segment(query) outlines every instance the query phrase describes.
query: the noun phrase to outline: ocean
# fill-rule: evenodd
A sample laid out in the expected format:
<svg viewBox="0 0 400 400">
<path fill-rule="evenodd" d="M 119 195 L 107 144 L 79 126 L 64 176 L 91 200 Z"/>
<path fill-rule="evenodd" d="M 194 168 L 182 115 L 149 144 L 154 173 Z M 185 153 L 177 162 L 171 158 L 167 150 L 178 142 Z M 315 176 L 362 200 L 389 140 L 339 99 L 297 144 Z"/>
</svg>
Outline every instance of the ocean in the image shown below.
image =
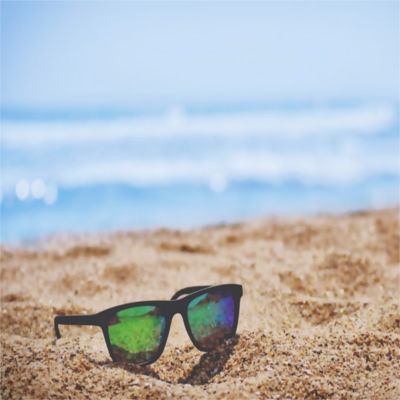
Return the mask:
<svg viewBox="0 0 400 400">
<path fill-rule="evenodd" d="M 330 102 L 332 103 L 210 105 L 204 106 L 178 105 L 165 108 L 130 109 L 20 110 L 3 110 L 2 120 L 1 187 L 1 241 L 8 243 L 26 242 L 61 232 L 91 232 L 164 227 L 184 229 L 203 225 L 226 223 L 267 216 L 346 212 L 399 205 L 400 154 L 398 105 L 392 102 Z"/>
</svg>

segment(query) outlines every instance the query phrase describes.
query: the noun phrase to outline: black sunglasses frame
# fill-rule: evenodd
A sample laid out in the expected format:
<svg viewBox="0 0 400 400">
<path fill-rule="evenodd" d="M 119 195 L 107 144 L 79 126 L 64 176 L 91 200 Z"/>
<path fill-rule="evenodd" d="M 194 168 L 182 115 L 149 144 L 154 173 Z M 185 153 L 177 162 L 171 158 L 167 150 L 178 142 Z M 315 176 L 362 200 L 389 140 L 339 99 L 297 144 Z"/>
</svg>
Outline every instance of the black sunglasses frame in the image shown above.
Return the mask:
<svg viewBox="0 0 400 400">
<path fill-rule="evenodd" d="M 136 306 L 156 306 L 165 318 L 165 328 L 157 354 L 151 359 L 142 363 L 133 363 L 133 364 L 142 366 L 150 364 L 154 362 L 160 357 L 164 350 L 169 333 L 172 319 L 175 314 L 181 314 L 187 332 L 192 342 L 197 349 L 201 351 L 208 351 L 212 350 L 201 345 L 195 338 L 193 334 L 188 320 L 187 311 L 188 306 L 191 301 L 201 295 L 207 293 L 211 293 L 222 289 L 227 291 L 231 294 L 234 301 L 234 308 L 235 312 L 233 325 L 230 333 L 225 339 L 235 336 L 238 323 L 240 307 L 240 300 L 243 293 L 242 286 L 237 284 L 223 284 L 215 286 L 199 286 L 187 287 L 178 291 L 172 296 L 171 300 L 157 301 L 143 301 L 124 304 L 110 308 L 95 314 L 87 315 L 60 315 L 55 317 L 54 322 L 54 326 L 57 339 L 61 338 L 59 325 L 88 325 L 101 327 L 107 346 L 110 356 L 113 361 L 118 361 L 113 352 L 108 332 L 109 320 L 116 313 L 122 310 Z M 178 298 L 186 294 L 188 295 L 180 299 Z"/>
</svg>

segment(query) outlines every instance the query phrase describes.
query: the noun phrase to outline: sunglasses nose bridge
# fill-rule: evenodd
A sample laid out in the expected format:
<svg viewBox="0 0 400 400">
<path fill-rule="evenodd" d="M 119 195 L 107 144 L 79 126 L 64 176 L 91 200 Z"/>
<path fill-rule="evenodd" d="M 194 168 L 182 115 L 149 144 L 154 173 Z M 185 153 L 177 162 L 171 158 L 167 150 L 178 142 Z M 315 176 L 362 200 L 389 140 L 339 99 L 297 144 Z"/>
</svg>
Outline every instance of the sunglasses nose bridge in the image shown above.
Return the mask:
<svg viewBox="0 0 400 400">
<path fill-rule="evenodd" d="M 186 308 L 186 302 L 183 302 L 182 299 L 178 299 L 180 300 L 174 300 L 174 303 L 172 309 L 171 318 L 176 314 L 181 314 L 182 317 L 184 317 L 184 315 Z"/>
</svg>

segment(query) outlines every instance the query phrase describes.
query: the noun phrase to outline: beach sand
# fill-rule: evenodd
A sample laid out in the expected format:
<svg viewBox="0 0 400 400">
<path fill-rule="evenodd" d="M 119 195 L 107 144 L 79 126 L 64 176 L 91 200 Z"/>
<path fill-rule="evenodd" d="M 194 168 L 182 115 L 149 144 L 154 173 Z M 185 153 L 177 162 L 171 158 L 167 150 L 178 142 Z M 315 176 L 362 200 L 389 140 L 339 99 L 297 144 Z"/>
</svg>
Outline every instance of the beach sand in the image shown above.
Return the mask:
<svg viewBox="0 0 400 400">
<path fill-rule="evenodd" d="M 265 219 L 230 225 L 213 226 L 186 232 L 165 230 L 85 235 L 67 235 L 50 238 L 34 247 L 19 249 L 3 246 L 1 257 L 1 335 L 2 357 L 1 395 L 3 399 L 78 399 L 205 398 L 359 399 L 400 399 L 399 208 L 346 215 Z M 100 328 L 61 326 L 62 338 L 55 343 L 53 321 L 55 315 L 96 312 L 115 305 L 140 300 L 169 299 L 176 290 L 193 284 L 241 283 L 244 289 L 237 337 L 211 353 L 201 353 L 191 344 L 179 315 L 174 318 L 165 352 L 155 364 L 144 367 L 111 363 Z"/>
</svg>

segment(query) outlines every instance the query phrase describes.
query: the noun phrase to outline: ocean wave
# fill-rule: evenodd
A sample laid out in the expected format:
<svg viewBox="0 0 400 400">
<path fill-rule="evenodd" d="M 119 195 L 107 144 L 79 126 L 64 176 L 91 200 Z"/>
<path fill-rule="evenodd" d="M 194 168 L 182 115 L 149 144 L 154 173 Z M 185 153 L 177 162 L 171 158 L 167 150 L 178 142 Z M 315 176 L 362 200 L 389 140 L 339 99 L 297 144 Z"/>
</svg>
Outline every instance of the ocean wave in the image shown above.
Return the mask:
<svg viewBox="0 0 400 400">
<path fill-rule="evenodd" d="M 260 150 L 256 152 L 239 151 L 222 155 L 204 158 L 200 160 L 191 160 L 187 158 L 173 159 L 112 160 L 107 161 L 90 159 L 86 163 L 73 164 L 56 164 L 51 167 L 46 163 L 29 169 L 22 166 L 9 167 L 3 181 L 3 190 L 8 191 L 12 190 L 20 179 L 31 181 L 39 178 L 62 187 L 73 187 L 103 184 L 121 183 L 134 186 L 167 185 L 180 183 L 191 184 L 207 184 L 225 187 L 232 181 L 246 181 L 253 180 L 261 182 L 278 183 L 283 181 L 292 180 L 308 185 L 320 185 L 343 186 L 350 185 L 367 179 L 371 176 L 382 175 L 399 176 L 399 160 L 395 153 L 391 155 L 383 154 L 372 157 L 366 155 L 363 160 L 343 154 L 315 154 L 311 158 L 309 154 L 283 155 Z"/>
<path fill-rule="evenodd" d="M 86 142 L 110 142 L 127 139 L 138 138 L 156 139 L 160 138 L 199 137 L 242 137 L 247 136 L 295 139 L 313 136 L 334 137 L 352 134 L 363 135 L 373 135 L 390 129 L 397 121 L 395 107 L 390 104 L 337 108 L 317 108 L 301 110 L 290 110 L 238 111 L 234 113 L 202 114 L 190 114 L 179 108 L 173 108 L 162 116 L 126 118 L 118 118 L 106 120 L 67 121 L 17 121 L 3 120 L 3 145 L 6 149 L 41 148 L 79 144 Z"/>
</svg>

